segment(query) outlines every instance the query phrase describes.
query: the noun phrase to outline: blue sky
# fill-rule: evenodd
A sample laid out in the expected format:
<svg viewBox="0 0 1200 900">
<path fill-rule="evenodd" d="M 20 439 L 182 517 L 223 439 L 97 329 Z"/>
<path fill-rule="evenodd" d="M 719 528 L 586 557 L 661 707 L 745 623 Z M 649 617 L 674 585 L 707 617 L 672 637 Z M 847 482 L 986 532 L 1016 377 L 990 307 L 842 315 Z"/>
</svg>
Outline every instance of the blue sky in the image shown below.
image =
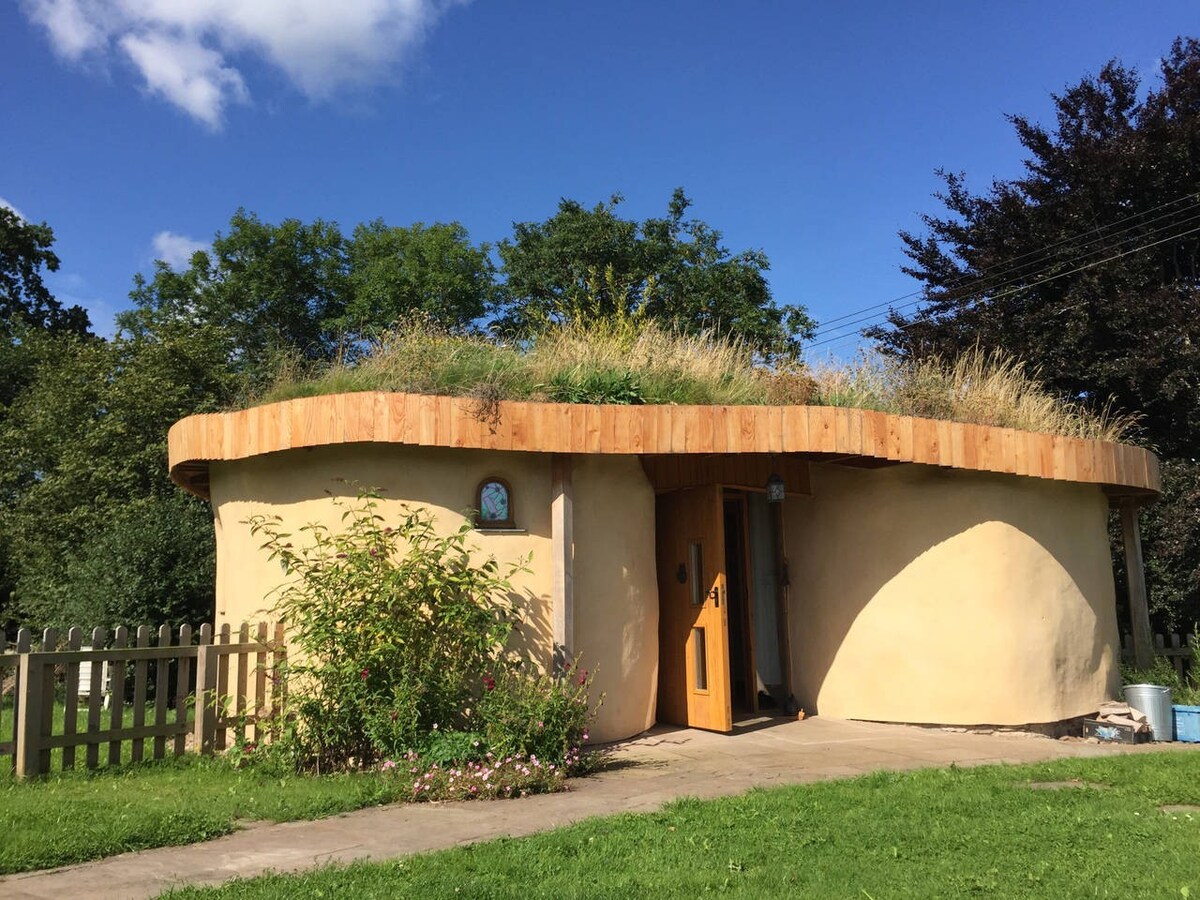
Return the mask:
<svg viewBox="0 0 1200 900">
<path fill-rule="evenodd" d="M 240 205 L 268 220 L 327 218 L 349 228 L 361 221 L 462 221 L 476 241 L 506 237 L 513 220 L 545 219 L 564 195 L 591 204 L 620 191 L 629 216 L 660 214 L 677 184 L 694 197 L 694 213 L 722 231 L 730 249 L 762 248 L 772 261 L 770 280 L 777 300 L 803 303 L 822 321 L 912 291 L 895 232 L 917 226 L 920 212 L 935 211 L 936 167 L 965 170 L 975 186 L 1019 173 L 1019 150 L 1004 113 L 1050 118 L 1049 95 L 1115 56 L 1151 75 L 1175 35 L 1200 33 L 1195 2 L 813 3 L 791 2 L 433 2 L 429 0 L 188 0 L 26 0 L 0 5 L 0 196 L 28 218 L 52 224 L 63 265 L 53 284 L 60 297 L 87 305 L 99 332 L 110 333 L 112 313 L 125 305 L 134 272 L 150 270 L 153 258 L 210 240 Z"/>
</svg>

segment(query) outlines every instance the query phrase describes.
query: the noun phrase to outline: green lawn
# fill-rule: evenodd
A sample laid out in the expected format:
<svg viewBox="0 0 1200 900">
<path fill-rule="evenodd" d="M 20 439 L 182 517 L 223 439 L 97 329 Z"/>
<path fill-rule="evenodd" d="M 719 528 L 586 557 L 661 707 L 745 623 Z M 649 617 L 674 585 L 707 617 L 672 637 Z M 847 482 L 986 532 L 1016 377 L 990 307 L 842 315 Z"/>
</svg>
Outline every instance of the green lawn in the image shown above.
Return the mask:
<svg viewBox="0 0 1200 900">
<path fill-rule="evenodd" d="M 873 898 L 992 895 L 1010 897 L 1200 897 L 1200 812 L 1167 814 L 1158 808 L 1165 804 L 1200 804 L 1200 753 L 1159 753 L 1014 767 L 930 770 L 898 774 L 881 773 L 852 780 L 756 791 L 729 800 L 676 802 L 660 813 L 598 819 L 530 838 L 503 840 L 382 864 L 359 864 L 298 876 L 269 876 L 214 889 L 175 891 L 173 898 L 442 897 L 503 898 L 686 897 L 717 893 L 743 897 L 836 897 Z M 1091 786 L 1035 791 L 1027 783 L 1079 779 Z"/>
<path fill-rule="evenodd" d="M 232 832 L 242 820 L 263 819 L 277 821 L 315 818 L 412 796 L 408 780 L 374 774 L 270 778 L 251 770 L 237 770 L 223 760 L 190 756 L 172 760 L 60 774 L 26 783 L 0 777 L 0 874 L 80 862 L 131 850 L 201 841 Z"/>
</svg>

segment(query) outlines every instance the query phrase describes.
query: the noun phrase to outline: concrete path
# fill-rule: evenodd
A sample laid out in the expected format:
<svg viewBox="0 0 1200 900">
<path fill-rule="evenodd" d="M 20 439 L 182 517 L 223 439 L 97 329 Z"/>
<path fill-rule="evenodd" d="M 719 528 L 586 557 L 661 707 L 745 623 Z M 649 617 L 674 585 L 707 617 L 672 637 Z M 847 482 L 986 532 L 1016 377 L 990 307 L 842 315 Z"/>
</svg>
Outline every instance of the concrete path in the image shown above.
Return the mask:
<svg viewBox="0 0 1200 900">
<path fill-rule="evenodd" d="M 989 735 L 817 718 L 804 721 L 768 720 L 741 727 L 732 737 L 685 729 L 660 729 L 615 747 L 612 766 L 598 775 L 572 782 L 572 791 L 517 800 L 377 807 L 318 821 L 255 826 L 211 842 L 132 853 L 78 866 L 0 878 L 0 898 L 147 898 L 180 884 L 212 884 L 271 871 L 297 871 L 333 862 L 389 858 L 505 836 L 521 836 L 591 817 L 627 811 L 651 811 L 680 796 L 710 797 L 737 794 L 750 788 L 852 776 L 882 769 L 898 770 L 933 766 L 1028 762 L 1139 751 L 1163 744 L 1129 748 L 1057 741 L 1025 734 L 998 733 Z"/>
</svg>

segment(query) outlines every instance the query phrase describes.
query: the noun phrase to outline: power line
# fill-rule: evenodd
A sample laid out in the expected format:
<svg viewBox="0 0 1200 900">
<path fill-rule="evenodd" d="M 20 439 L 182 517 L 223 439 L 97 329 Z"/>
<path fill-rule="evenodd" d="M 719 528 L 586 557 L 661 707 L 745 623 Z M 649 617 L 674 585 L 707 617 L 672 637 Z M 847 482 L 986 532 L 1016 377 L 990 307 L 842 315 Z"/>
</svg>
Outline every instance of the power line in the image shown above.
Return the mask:
<svg viewBox="0 0 1200 900">
<path fill-rule="evenodd" d="M 1071 270 L 1048 276 L 1030 284 L 993 295 L 990 299 L 994 300 L 1037 287 L 1043 284 L 1105 264 L 1135 253 L 1144 251 L 1167 242 L 1181 238 L 1200 231 L 1200 225 L 1184 231 L 1170 235 L 1153 242 L 1129 249 L 1105 258 L 1088 263 Z M 851 339 L 865 332 L 865 327 L 848 334 L 840 335 L 810 344 L 807 349 L 838 341 Z M 1058 314 L 1076 308 L 1087 301 L 1081 301 L 1055 312 Z M 915 320 L 902 325 L 897 325 L 895 330 L 904 330 L 919 323 Z M 1190 221 L 1200 216 L 1192 216 Z"/>
<path fill-rule="evenodd" d="M 1189 193 L 1151 208 L 1093 228 L 1080 234 L 1065 238 L 1041 248 L 1027 252 L 1007 261 L 999 270 L 985 271 L 977 276 L 963 275 L 958 284 L 970 281 L 976 283 L 999 277 L 1007 277 L 1011 272 L 1034 265 L 1033 261 L 1017 265 L 1019 261 L 1030 257 L 1047 256 L 1052 250 L 1092 234 L 1098 234 L 1096 238 L 1085 241 L 1073 251 L 1106 238 L 1110 239 L 1187 210 L 1188 207 L 1150 219 L 1105 235 L 1100 233 L 1132 220 L 1137 219 L 1187 200 L 1192 200 L 1191 207 L 1200 206 L 1200 194 Z M 844 320 L 859 317 L 874 310 L 893 307 L 896 303 L 923 294 L 923 288 L 889 300 L 853 311 L 823 322 L 816 331 L 818 335 L 831 329 Z M 910 302 L 904 306 L 916 305 Z M 916 303 L 923 302 L 919 298 Z"/>
<path fill-rule="evenodd" d="M 1039 270 L 1033 270 L 1006 281 L 976 284 L 971 291 L 961 293 L 957 296 L 948 296 L 932 302 L 943 302 L 978 296 L 1015 284 L 1027 282 L 1030 278 L 1051 270 L 1055 266 L 1051 265 Z M 1140 236 L 1143 239 L 1200 219 L 1200 212 L 1152 229 Z M 836 327 L 834 330 L 839 331 L 863 323 L 870 325 L 881 324 L 886 318 L 876 321 L 880 317 L 876 314 L 859 318 Z M 1056 261 L 1055 265 L 1067 265 L 1081 260 L 1101 249 L 1101 247 L 1079 253 L 1071 258 Z M 888 314 L 927 302 L 923 297 L 903 304 L 890 306 Z M 846 335 L 833 335 L 829 340 L 854 333 L 846 331 Z M 819 329 L 814 336 L 820 336 L 823 330 Z M 1193 206 L 1200 206 L 1199 202 Z M 981 279 L 985 282 L 989 279 Z"/>
</svg>

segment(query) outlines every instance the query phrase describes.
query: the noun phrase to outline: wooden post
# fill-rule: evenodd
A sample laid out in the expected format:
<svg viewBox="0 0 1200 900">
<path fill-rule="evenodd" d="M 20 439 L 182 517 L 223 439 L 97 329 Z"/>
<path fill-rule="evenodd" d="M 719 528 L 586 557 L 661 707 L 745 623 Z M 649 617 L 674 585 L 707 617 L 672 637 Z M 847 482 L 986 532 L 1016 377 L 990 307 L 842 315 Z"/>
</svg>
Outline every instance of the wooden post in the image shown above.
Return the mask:
<svg viewBox="0 0 1200 900">
<path fill-rule="evenodd" d="M 134 662 L 134 682 L 132 720 L 134 729 L 140 729 L 145 723 L 148 665 L 148 660 L 139 656 Z M 140 762 L 144 757 L 145 738 L 138 737 L 131 740 L 130 759 L 134 762 Z M 140 649 L 150 647 L 150 628 L 146 625 L 139 625 L 136 632 L 136 646 Z"/>
<path fill-rule="evenodd" d="M 1128 587 L 1128 593 L 1134 649 L 1135 665 L 1141 669 L 1149 668 L 1153 663 L 1153 639 L 1150 625 L 1138 515 L 1138 507 L 1134 499 L 1123 499 L 1120 508 Z"/>
<path fill-rule="evenodd" d="M 154 725 L 159 729 L 168 724 L 168 688 L 170 657 L 163 654 L 155 660 L 155 678 Z M 171 647 L 171 627 L 163 623 L 158 630 L 157 648 L 167 648 Z M 166 752 L 166 735 L 159 734 L 154 737 L 152 753 L 154 759 L 162 759 Z"/>
<path fill-rule="evenodd" d="M 216 705 L 218 662 L 218 648 L 211 644 L 211 628 L 206 623 L 201 630 L 197 661 L 195 702 L 194 739 L 194 751 L 204 755 L 211 755 L 214 751 L 216 740 L 216 728 L 218 713 Z"/>
<path fill-rule="evenodd" d="M 17 715 L 16 752 L 15 773 L 20 780 L 44 774 L 49 768 L 49 750 L 42 751 L 43 724 L 42 720 L 44 683 L 43 666 L 32 651 L 20 655 L 19 666 L 19 683 L 21 692 Z"/>
<path fill-rule="evenodd" d="M 100 730 L 104 696 L 107 689 L 105 678 L 107 663 L 94 660 L 91 662 L 87 719 L 87 730 L 89 734 Z M 85 751 L 85 764 L 88 769 L 95 769 L 99 763 L 99 744 L 89 742 Z M 90 645 L 93 650 L 103 650 L 107 644 L 107 631 L 101 627 L 95 627 L 92 632 Z"/>
<path fill-rule="evenodd" d="M 780 709 L 787 709 L 789 700 L 794 696 L 790 639 L 790 573 L 786 550 L 782 504 L 772 504 L 772 523 L 777 582 L 776 589 L 776 624 L 781 676 L 783 680 L 780 702 Z"/>
<path fill-rule="evenodd" d="M 67 741 L 63 747 L 61 760 L 63 772 L 75 767 L 76 745 L 69 740 L 77 734 L 78 716 L 79 672 L 80 666 L 78 661 L 65 663 L 65 684 L 63 734 Z M 79 651 L 82 643 L 82 630 L 76 625 L 68 630 L 67 649 L 71 651 Z"/>
<path fill-rule="evenodd" d="M 181 728 L 176 736 L 174 746 L 174 754 L 178 756 L 184 754 L 186 747 L 186 729 L 188 714 L 188 697 L 190 693 L 191 659 L 181 653 L 178 665 L 176 691 L 174 703 L 175 707 L 175 722 Z M 191 626 L 185 624 L 180 627 L 178 644 L 182 648 L 191 648 L 192 632 Z"/>
<path fill-rule="evenodd" d="M 574 661 L 573 557 L 573 505 L 572 460 L 568 454 L 555 454 L 552 459 L 551 525 L 553 578 L 552 587 L 552 631 L 554 650 L 554 668 L 561 673 Z"/>
<path fill-rule="evenodd" d="M 117 735 L 124 727 L 124 703 L 126 683 L 126 660 L 114 659 L 111 664 L 111 684 L 110 730 Z M 122 740 L 118 737 L 109 742 L 108 761 L 109 765 L 119 765 L 122 761 Z M 116 627 L 113 639 L 113 649 L 125 649 L 128 642 L 128 629 L 124 625 Z"/>
</svg>

